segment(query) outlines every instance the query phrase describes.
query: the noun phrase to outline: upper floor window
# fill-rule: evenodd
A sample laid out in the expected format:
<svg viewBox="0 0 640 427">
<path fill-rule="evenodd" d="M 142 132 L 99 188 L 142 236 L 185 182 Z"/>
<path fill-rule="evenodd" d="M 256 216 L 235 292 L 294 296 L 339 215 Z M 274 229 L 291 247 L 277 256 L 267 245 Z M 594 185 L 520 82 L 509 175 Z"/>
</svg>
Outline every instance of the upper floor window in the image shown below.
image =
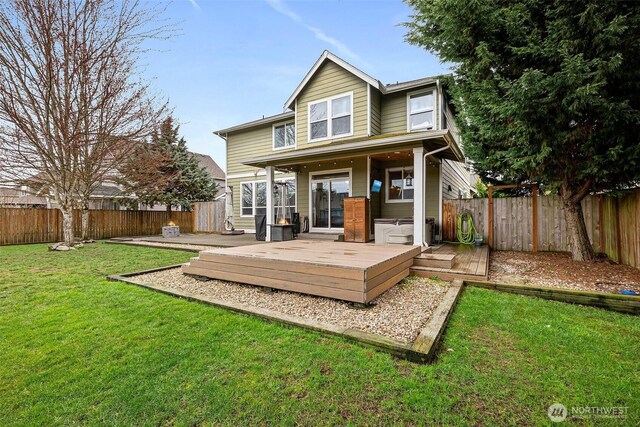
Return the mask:
<svg viewBox="0 0 640 427">
<path fill-rule="evenodd" d="M 332 137 L 344 136 L 348 136 L 352 134 L 352 127 L 353 119 L 352 112 L 353 96 L 350 92 L 349 94 L 342 94 L 325 100 L 314 102 L 309 104 L 309 140 L 313 141 L 325 139 Z"/>
<path fill-rule="evenodd" d="M 434 94 L 432 90 L 428 92 L 416 93 L 408 95 L 408 130 L 411 131 L 433 129 L 434 105 Z"/>
<path fill-rule="evenodd" d="M 295 124 L 293 122 L 284 124 L 273 126 L 273 149 L 280 149 L 295 146 Z"/>
</svg>

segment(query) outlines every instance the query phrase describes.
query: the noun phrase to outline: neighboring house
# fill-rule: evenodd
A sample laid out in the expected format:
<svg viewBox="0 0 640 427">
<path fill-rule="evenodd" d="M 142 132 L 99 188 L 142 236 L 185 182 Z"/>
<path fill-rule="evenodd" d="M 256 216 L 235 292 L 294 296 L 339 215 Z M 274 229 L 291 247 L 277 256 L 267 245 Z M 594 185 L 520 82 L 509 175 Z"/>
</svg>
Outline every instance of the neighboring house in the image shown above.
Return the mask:
<svg viewBox="0 0 640 427">
<path fill-rule="evenodd" d="M 0 207 L 34 207 L 57 208 L 56 201 L 39 185 L 38 173 L 27 180 L 21 189 L 9 188 L 0 188 Z M 116 182 L 115 176 L 106 177 L 104 181 L 93 190 L 89 203 L 89 210 L 124 210 L 131 209 L 131 203 L 127 203 L 131 197 L 123 193 L 122 189 Z M 217 196 L 224 195 L 225 181 L 225 173 L 208 154 L 191 153 L 198 159 L 199 165 L 207 170 L 218 186 Z M 156 205 L 152 207 L 145 205 L 139 205 L 138 210 L 166 211 L 166 205 Z M 173 210 L 181 211 L 180 206 Z"/>
<path fill-rule="evenodd" d="M 47 202 L 46 198 L 30 194 L 26 190 L 26 188 L 0 187 L 0 207 L 5 208 L 47 208 Z"/>
<path fill-rule="evenodd" d="M 288 182 L 290 190 L 289 206 L 303 218 L 307 216 L 311 232 L 342 232 L 344 223 L 343 200 L 349 196 L 365 196 L 370 198 L 371 228 L 373 232 L 373 219 L 414 217 L 414 244 L 422 244 L 425 218 L 434 218 L 437 226 L 442 220 L 442 198 L 470 197 L 472 182 L 460 144 L 459 133 L 440 81 L 436 78 L 427 78 L 388 85 L 383 84 L 326 50 L 313 66 L 283 106 L 287 112 L 214 132 L 227 141 L 227 185 L 233 188 L 234 226 L 252 232 L 255 228 L 254 215 L 274 211 L 278 197 L 272 197 L 274 184 Z M 371 188 L 375 180 L 382 183 L 380 191 Z M 267 215 L 267 223 L 274 223 L 274 215 Z"/>
<path fill-rule="evenodd" d="M 214 180 L 218 187 L 216 197 L 224 196 L 225 191 L 226 175 L 224 171 L 220 167 L 209 155 L 197 153 L 192 153 L 198 160 L 200 166 L 206 169 Z"/>
</svg>

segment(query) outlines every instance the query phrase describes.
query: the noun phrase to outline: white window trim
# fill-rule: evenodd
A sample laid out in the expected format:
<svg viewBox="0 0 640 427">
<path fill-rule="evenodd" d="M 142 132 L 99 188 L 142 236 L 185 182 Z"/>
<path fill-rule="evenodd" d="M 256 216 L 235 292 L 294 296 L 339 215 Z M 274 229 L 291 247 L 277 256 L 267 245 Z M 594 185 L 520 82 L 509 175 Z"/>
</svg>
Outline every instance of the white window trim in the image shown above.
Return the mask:
<svg viewBox="0 0 640 427">
<path fill-rule="evenodd" d="M 307 130 L 308 142 L 316 142 L 348 137 L 353 136 L 354 132 L 353 126 L 354 120 L 354 91 L 342 93 L 331 97 L 312 101 L 307 104 Z M 332 105 L 331 101 L 338 98 L 344 97 L 346 96 L 350 96 L 350 133 L 347 133 L 334 136 L 332 134 L 332 119 L 347 116 L 345 115 L 332 117 Z M 327 136 L 325 137 L 313 139 L 311 137 L 311 124 L 312 124 L 310 116 L 311 109 L 311 105 L 318 104 L 318 103 L 327 102 Z"/>
<path fill-rule="evenodd" d="M 295 124 L 295 120 L 293 121 L 284 122 L 272 125 L 272 150 L 276 151 L 277 150 L 295 149 L 297 146 L 297 138 L 296 131 L 297 133 L 297 128 Z M 282 147 L 275 147 L 275 129 L 281 126 L 285 126 L 285 142 L 286 140 L 286 126 L 290 125 L 294 127 L 294 141 L 293 145 L 286 145 Z"/>
<path fill-rule="evenodd" d="M 344 231 L 344 228 L 317 228 L 312 226 L 312 208 L 313 210 L 312 183 L 313 177 L 318 175 L 322 175 L 349 172 L 349 197 L 352 197 L 353 193 L 353 168 L 341 168 L 343 169 L 323 170 L 309 172 L 308 190 L 309 210 L 309 232 L 326 233 L 333 233 L 341 231 Z"/>
<path fill-rule="evenodd" d="M 414 173 L 414 169 L 413 166 L 407 166 L 403 167 L 394 167 L 385 169 L 385 203 L 413 203 L 414 199 L 389 199 L 389 191 L 390 185 L 389 172 L 393 172 L 410 170 L 413 177 Z M 404 191 L 404 185 L 405 175 L 403 171 L 403 176 L 402 178 L 403 182 L 403 186 L 402 191 Z M 400 193 L 403 195 L 403 192 Z M 415 179 L 415 175 L 413 178 Z"/>
<path fill-rule="evenodd" d="M 244 181 L 240 182 L 240 203 L 239 201 L 240 217 L 243 218 L 250 218 L 255 217 L 256 207 L 256 202 L 257 190 L 256 192 L 257 183 L 266 183 L 266 180 L 255 180 L 251 181 Z M 252 214 L 250 215 L 243 214 L 243 204 L 242 189 L 244 184 L 251 184 L 252 186 L 253 197 Z M 292 176 L 290 177 L 286 177 L 280 178 L 275 180 L 275 182 L 280 182 L 288 180 L 294 180 L 296 189 L 295 198 L 295 205 L 290 207 L 294 207 L 294 213 L 297 209 L 298 203 L 298 182 L 296 176 Z M 266 209 L 266 206 L 263 207 Z M 259 207 L 262 208 L 262 206 Z"/>
<path fill-rule="evenodd" d="M 420 90 L 407 93 L 406 98 L 407 120 L 407 132 L 415 132 L 426 131 L 435 129 L 435 105 L 436 101 L 434 88 L 427 90 Z M 432 118 L 433 122 L 431 127 L 424 128 L 418 129 L 411 129 L 411 117 L 412 113 L 410 103 L 411 96 L 418 95 L 426 95 L 428 94 L 431 93 L 433 98 L 433 103 L 431 108 L 424 109 L 416 112 L 415 113 L 427 112 L 432 111 Z"/>
</svg>

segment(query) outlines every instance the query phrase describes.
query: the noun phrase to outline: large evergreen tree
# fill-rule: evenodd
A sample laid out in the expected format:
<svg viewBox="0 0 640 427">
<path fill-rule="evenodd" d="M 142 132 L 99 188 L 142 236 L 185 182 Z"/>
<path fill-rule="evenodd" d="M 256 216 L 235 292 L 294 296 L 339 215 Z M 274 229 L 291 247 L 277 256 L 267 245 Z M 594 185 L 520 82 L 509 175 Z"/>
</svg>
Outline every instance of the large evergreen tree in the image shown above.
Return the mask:
<svg viewBox="0 0 640 427">
<path fill-rule="evenodd" d="M 149 205 L 162 204 L 167 205 L 167 211 L 171 213 L 172 207 L 180 206 L 190 211 L 192 202 L 213 200 L 217 190 L 217 185 L 209 173 L 199 163 L 196 157 L 188 151 L 185 139 L 178 136 L 179 126 L 174 124 L 170 116 L 162 124 L 159 130 L 154 133 L 149 144 L 140 144 L 132 155 L 130 159 L 120 170 L 121 175 L 120 182 L 125 188 L 125 192 L 134 196 L 138 202 Z"/>
<path fill-rule="evenodd" d="M 584 1 L 546 0 L 492 1 L 444 0 L 405 0 L 414 10 L 407 37 L 408 41 L 437 54 L 441 60 L 454 63 L 453 100 L 458 109 L 465 150 L 486 182 L 533 182 L 542 184 L 561 196 L 575 260 L 590 260 L 594 255 L 587 234 L 580 202 L 591 192 L 623 188 L 637 183 L 640 176 L 640 3 L 631 1 L 588 0 Z"/>
</svg>

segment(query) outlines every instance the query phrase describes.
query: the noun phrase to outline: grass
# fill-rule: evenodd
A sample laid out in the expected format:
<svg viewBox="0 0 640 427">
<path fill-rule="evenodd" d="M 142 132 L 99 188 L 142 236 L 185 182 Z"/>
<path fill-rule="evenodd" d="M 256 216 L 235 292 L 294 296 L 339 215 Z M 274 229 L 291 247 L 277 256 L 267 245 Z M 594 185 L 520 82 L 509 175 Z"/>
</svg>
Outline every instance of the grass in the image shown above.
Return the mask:
<svg viewBox="0 0 640 427">
<path fill-rule="evenodd" d="M 72 252 L 50 253 L 43 244 L 0 248 L 0 425 L 245 425 L 249 424 L 356 425 L 406 424 L 419 425 L 536 425 L 548 423 L 547 407 L 556 401 L 571 406 L 629 406 L 625 425 L 640 423 L 640 372 L 638 368 L 639 318 L 587 307 L 581 307 L 473 288 L 466 289 L 452 318 L 436 365 L 416 365 L 339 339 L 280 325 L 104 279 L 106 275 L 183 262 L 194 254 L 168 250 L 97 244 Z M 620 425 L 621 420 L 597 418 L 573 420 L 580 425 L 603 424 Z"/>
</svg>

